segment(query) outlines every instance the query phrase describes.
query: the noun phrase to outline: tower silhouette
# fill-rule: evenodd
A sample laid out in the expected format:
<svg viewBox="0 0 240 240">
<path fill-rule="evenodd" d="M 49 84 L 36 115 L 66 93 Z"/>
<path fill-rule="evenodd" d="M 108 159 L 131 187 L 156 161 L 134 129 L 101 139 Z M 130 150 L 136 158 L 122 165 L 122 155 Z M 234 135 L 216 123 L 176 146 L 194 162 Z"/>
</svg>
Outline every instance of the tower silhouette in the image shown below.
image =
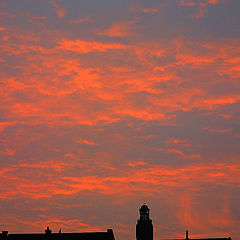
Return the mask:
<svg viewBox="0 0 240 240">
<path fill-rule="evenodd" d="M 137 222 L 136 229 L 136 239 L 139 240 L 153 240 L 153 226 L 152 221 L 149 217 L 149 212 L 150 210 L 146 204 L 143 204 L 139 210 L 140 212 L 140 218 Z"/>
</svg>

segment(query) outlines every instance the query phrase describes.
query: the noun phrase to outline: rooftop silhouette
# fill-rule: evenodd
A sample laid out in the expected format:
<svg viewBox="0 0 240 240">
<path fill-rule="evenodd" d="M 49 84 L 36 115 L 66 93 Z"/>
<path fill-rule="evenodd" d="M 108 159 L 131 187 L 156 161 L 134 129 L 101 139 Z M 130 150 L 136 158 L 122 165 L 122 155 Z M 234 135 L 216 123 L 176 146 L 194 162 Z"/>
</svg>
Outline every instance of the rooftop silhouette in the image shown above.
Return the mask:
<svg viewBox="0 0 240 240">
<path fill-rule="evenodd" d="M 189 233 L 190 232 L 186 231 L 186 235 L 185 240 L 231 240 L 231 237 L 225 238 L 189 238 Z"/>
<path fill-rule="evenodd" d="M 105 232 L 95 232 L 75 233 L 62 233 L 60 228 L 59 233 L 53 233 L 48 226 L 44 233 L 37 233 L 17 234 L 8 234 L 8 232 L 7 231 L 3 231 L 0 235 L 0 240 L 115 240 L 114 234 L 112 229 L 109 229 Z"/>
</svg>

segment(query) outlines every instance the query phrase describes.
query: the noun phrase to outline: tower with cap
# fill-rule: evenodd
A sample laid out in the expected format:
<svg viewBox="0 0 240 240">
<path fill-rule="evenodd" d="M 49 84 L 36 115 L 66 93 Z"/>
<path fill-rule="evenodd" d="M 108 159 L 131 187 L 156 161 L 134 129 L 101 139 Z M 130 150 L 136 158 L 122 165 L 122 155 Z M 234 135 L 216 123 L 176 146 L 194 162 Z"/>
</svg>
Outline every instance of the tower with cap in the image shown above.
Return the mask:
<svg viewBox="0 0 240 240">
<path fill-rule="evenodd" d="M 150 210 L 146 204 L 143 204 L 139 210 L 140 212 L 140 218 L 137 222 L 136 229 L 136 239 L 139 240 L 153 240 L 153 226 L 152 221 L 149 217 L 149 212 Z"/>
</svg>

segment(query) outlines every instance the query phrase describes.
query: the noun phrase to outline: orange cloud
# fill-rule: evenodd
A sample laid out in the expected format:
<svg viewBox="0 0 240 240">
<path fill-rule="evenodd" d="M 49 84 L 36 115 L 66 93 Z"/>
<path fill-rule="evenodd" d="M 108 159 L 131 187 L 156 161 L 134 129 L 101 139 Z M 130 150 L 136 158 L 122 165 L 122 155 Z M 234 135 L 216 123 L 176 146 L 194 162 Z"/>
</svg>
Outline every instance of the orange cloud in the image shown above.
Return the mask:
<svg viewBox="0 0 240 240">
<path fill-rule="evenodd" d="M 223 133 L 231 132 L 233 130 L 231 128 L 225 129 L 215 129 L 209 126 L 207 126 L 202 129 L 206 130 L 210 132 Z"/>
<path fill-rule="evenodd" d="M 15 125 L 17 123 L 15 122 L 0 122 L 0 131 L 6 130 L 4 129 L 7 128 L 9 126 Z"/>
<path fill-rule="evenodd" d="M 104 43 L 93 41 L 95 42 L 90 42 L 79 40 L 71 41 L 73 40 L 70 40 L 64 39 L 59 42 L 59 47 L 57 48 L 81 53 L 87 53 L 97 51 L 101 52 L 105 52 L 111 50 L 119 50 L 126 49 L 126 46 L 122 44 L 118 43 Z"/>
<path fill-rule="evenodd" d="M 195 2 L 192 0 L 180 0 L 180 5 L 185 6 L 195 6 Z"/>
<path fill-rule="evenodd" d="M 128 21 L 124 22 L 121 22 L 115 23 L 108 29 L 104 30 L 98 33 L 104 35 L 111 37 L 122 37 L 130 35 L 130 32 L 132 28 L 132 26 L 131 25 L 135 22 Z"/>
<path fill-rule="evenodd" d="M 147 163 L 143 161 L 140 161 L 136 162 L 128 163 L 128 166 L 133 167 L 142 166 L 147 165 Z"/>
<path fill-rule="evenodd" d="M 91 17 L 89 16 L 82 18 L 81 17 L 76 19 L 73 19 L 69 20 L 69 23 L 72 24 L 77 24 L 85 22 L 89 22 L 91 19 Z"/>
<path fill-rule="evenodd" d="M 1 182 L 2 192 L 1 197 L 2 199 L 11 198 L 20 193 L 26 196 L 39 199 L 55 195 L 55 194 L 70 195 L 87 190 L 109 195 L 114 195 L 123 192 L 130 194 L 134 191 L 138 191 L 146 187 L 151 191 L 156 192 L 163 191 L 168 188 L 195 188 L 205 183 L 219 185 L 225 185 L 240 184 L 239 173 L 240 165 L 213 164 L 205 165 L 202 164 L 185 168 L 168 168 L 164 166 L 157 166 L 149 167 L 145 164 L 140 163 L 139 168 L 134 168 L 123 175 L 104 177 L 96 176 L 86 176 L 78 177 L 64 176 L 57 179 L 55 174 L 59 172 L 59 167 L 62 167 L 57 163 L 53 164 L 50 162 L 43 165 L 42 163 L 36 164 L 22 164 L 6 169 L 2 169 L 0 175 L 2 180 Z M 31 176 L 29 172 L 25 171 L 24 179 L 22 174 L 17 175 L 24 170 L 32 167 L 39 169 L 43 168 L 47 169 L 50 167 L 56 172 L 52 172 L 52 176 L 48 176 L 48 182 L 41 184 L 29 177 Z M 2 184 L 7 184 L 8 188 L 7 188 Z M 65 163 L 63 166 L 69 167 Z"/>
<path fill-rule="evenodd" d="M 6 151 L 5 149 L 6 155 L 13 156 L 14 156 L 15 152 L 13 149 L 8 149 L 7 147 Z"/>
<path fill-rule="evenodd" d="M 192 56 L 189 54 L 179 54 L 176 56 L 177 62 L 177 64 L 182 65 L 188 64 L 199 65 L 208 64 L 212 63 L 215 59 L 216 58 L 212 58 L 205 56 L 207 57 L 197 56 Z"/>
<path fill-rule="evenodd" d="M 62 186 L 67 188 L 64 190 L 58 189 L 57 194 L 75 194 L 80 191 L 87 189 L 94 191 L 99 191 L 105 194 L 118 194 L 118 192 L 129 192 L 141 189 L 144 186 L 148 186 L 151 191 L 159 191 L 161 187 L 178 187 L 182 188 L 187 186 L 194 189 L 199 184 L 206 183 L 220 185 L 227 184 L 231 184 L 234 182 L 240 185 L 240 181 L 239 177 L 233 179 L 231 175 L 232 173 L 235 178 L 239 171 L 239 165 L 233 165 L 229 166 L 222 164 L 218 164 L 214 165 L 198 165 L 187 168 L 172 169 L 168 169 L 165 167 L 154 166 L 154 168 L 147 168 L 135 169 L 129 172 L 125 176 L 107 177 L 102 177 L 104 178 L 94 176 L 80 177 L 64 177 L 61 182 Z M 236 170 L 231 171 L 232 168 Z"/>
<path fill-rule="evenodd" d="M 187 140 L 174 138 L 175 137 L 171 137 L 165 142 L 168 144 L 174 144 L 179 145 L 185 147 L 190 147 L 191 145 Z"/>
<path fill-rule="evenodd" d="M 20 225 L 24 225 L 25 229 L 29 232 L 44 232 L 44 231 L 48 225 L 54 233 L 58 233 L 60 228 L 64 232 L 72 232 L 76 231 L 77 228 L 79 232 L 90 232 L 101 231 L 105 231 L 107 230 L 99 226 L 95 226 L 85 223 L 83 219 L 76 219 L 72 217 L 69 219 L 70 218 L 59 217 L 54 214 L 50 215 L 50 214 L 46 215 L 42 214 L 40 215 L 35 219 L 28 220 L 28 219 L 20 217 L 19 215 L 13 213 L 9 213 L 9 214 L 4 215 L 5 222 L 5 226 L 8 226 L 8 230 L 11 232 L 15 232 L 17 229 L 20 233 L 21 232 Z M 46 210 L 44 209 L 39 209 L 42 210 Z"/>
<path fill-rule="evenodd" d="M 118 121 L 129 116 L 139 119 L 165 121 L 175 117 L 173 111 L 191 111 L 196 108 L 205 110 L 207 109 L 220 108 L 225 105 L 237 104 L 239 99 L 237 95 L 224 94 L 213 96 L 204 85 L 197 87 L 199 80 L 192 81 L 191 79 L 182 77 L 178 74 L 177 70 L 186 71 L 202 71 L 210 77 L 213 71 L 220 76 L 225 74 L 232 78 L 236 77 L 239 73 L 237 65 L 239 61 L 235 53 L 239 48 L 238 44 L 233 42 L 230 48 L 227 44 L 199 42 L 196 43 L 179 38 L 171 41 L 171 46 L 164 42 L 139 43 L 133 46 L 116 43 L 104 43 L 97 41 L 92 42 L 79 40 L 62 39 L 57 46 L 52 48 L 45 48 L 39 45 L 23 44 L 18 47 L 13 44 L 7 44 L 3 51 L 14 55 L 28 54 L 27 62 L 30 68 L 36 72 L 34 78 L 29 78 L 28 68 L 20 68 L 25 72 L 20 78 L 6 78 L 5 86 L 9 96 L 17 91 L 33 97 L 32 92 L 50 97 L 48 99 L 44 99 L 37 104 L 27 104 L 23 103 L 13 104 L 8 110 L 10 116 L 18 115 L 20 117 L 37 117 L 38 121 L 53 121 L 66 124 L 73 123 L 93 125 L 101 121 L 108 123 Z M 83 53 L 90 53 L 108 54 L 109 63 L 97 62 L 94 68 L 85 67 L 89 64 L 86 60 L 75 57 L 69 59 L 63 54 L 70 54 L 65 51 Z M 70 105 L 64 98 L 74 94 L 80 94 L 87 94 L 83 107 L 79 110 L 77 101 L 72 101 Z M 118 66 L 111 61 L 122 54 L 126 54 L 134 63 L 131 68 L 126 64 Z M 137 107 L 133 99 L 129 98 L 133 94 L 140 94 L 143 92 L 147 93 L 146 98 L 147 105 Z M 103 106 L 102 110 L 95 113 L 84 110 L 90 102 L 99 102 Z M 155 59 L 168 58 L 175 51 L 175 57 L 168 63 L 155 63 Z M 63 111 L 59 104 L 51 104 L 51 96 L 57 96 L 59 103 L 66 107 L 67 111 Z M 193 83 L 191 88 L 186 88 L 178 85 L 185 82 Z M 165 81 L 168 89 L 155 87 Z M 214 64 L 219 58 L 223 60 L 220 64 Z M 210 83 L 213 88 L 217 80 Z M 46 114 L 51 107 L 51 114 Z M 41 75 L 44 71 L 44 81 Z M 175 89 L 171 86 L 180 86 Z M 64 80 L 67 75 L 69 80 Z M 141 68 L 135 68 L 138 64 Z M 40 97 L 36 95 L 36 100 Z M 171 85 L 174 80 L 175 84 Z M 204 51 L 197 50 L 199 48 Z"/>
<path fill-rule="evenodd" d="M 130 6 L 132 7 L 130 8 L 133 12 L 137 12 L 148 13 L 154 14 L 158 12 L 158 9 L 156 8 L 138 8 L 134 6 Z"/>
<path fill-rule="evenodd" d="M 65 16 L 66 12 L 66 10 L 62 7 L 60 5 L 58 1 L 59 0 L 51 0 L 50 3 L 55 9 L 57 13 L 58 18 L 61 19 Z"/>
<path fill-rule="evenodd" d="M 221 105 L 232 104 L 236 103 L 240 100 L 240 96 L 230 96 L 232 97 L 228 97 L 213 99 L 208 99 L 204 100 L 204 104 L 205 103 L 211 108 L 215 105 Z"/>
<path fill-rule="evenodd" d="M 127 46 L 116 43 L 89 42 L 80 40 L 64 40 L 60 41 L 56 48 L 48 49 L 34 45 L 22 46 L 17 54 L 26 54 L 39 52 L 40 55 L 31 55 L 28 60 L 30 68 L 37 73 L 33 78 L 28 75 L 28 68 L 22 68 L 24 73 L 20 78 L 7 78 L 4 85 L 8 96 L 18 91 L 35 98 L 39 103 L 13 103 L 9 102 L 10 106 L 7 111 L 11 117 L 18 116 L 19 122 L 23 117 L 28 118 L 34 117 L 36 122 L 46 121 L 52 126 L 56 124 L 84 124 L 93 125 L 102 121 L 107 123 L 116 122 L 129 116 L 137 119 L 165 121 L 175 117 L 173 111 L 190 111 L 195 108 L 204 110 L 209 109 L 220 108 L 225 105 L 238 103 L 239 99 L 237 95 L 231 95 L 212 96 L 205 87 L 186 88 L 180 86 L 176 89 L 172 88 L 172 80 L 177 84 L 191 80 L 179 76 L 176 70 L 176 66 L 184 70 L 195 70 L 209 68 L 216 70 L 217 74 L 227 74 L 234 78 L 233 70 L 238 63 L 238 58 L 231 58 L 231 53 L 226 44 L 219 50 L 218 45 L 201 43 L 196 44 L 208 50 L 207 54 L 194 50 L 195 43 L 179 39 L 172 41 L 171 49 L 165 48 L 164 43 L 141 44 L 134 46 Z M 81 53 L 92 53 L 109 54 L 109 59 L 113 58 L 124 51 L 136 63 L 145 67 L 138 69 L 124 65 L 122 67 L 99 62 L 95 68 L 85 67 L 86 62 L 75 57 L 68 59 L 64 58 L 65 50 L 74 51 Z M 160 65 L 153 62 L 152 58 L 158 58 L 167 57 L 173 50 L 176 51 L 176 58 L 168 64 Z M 133 94 L 138 94 L 143 92 L 147 93 L 146 100 L 147 105 L 137 107 L 134 99 L 128 98 Z M 79 96 L 88 94 L 81 103 L 83 107 L 79 108 L 79 102 L 71 100 L 71 104 L 65 98 L 74 94 Z M 101 111 L 89 111 L 88 107 L 89 103 L 99 102 L 103 107 Z M 224 59 L 223 65 L 215 65 L 214 61 L 220 57 Z M 156 86 L 164 81 L 168 89 L 157 88 Z M 237 51 L 238 46 L 234 43 L 231 50 Z M 15 47 L 10 49 L 6 48 L 5 51 L 15 52 Z M 60 104 L 56 104 L 52 97 L 57 97 Z M 49 96 L 41 100 L 40 95 Z M 212 81 L 210 85 L 214 86 L 216 82 Z M 112 49 L 121 51 L 110 52 Z M 67 75 L 69 80 L 63 80 Z M 44 77 L 40 76 L 44 71 Z M 210 74 L 209 70 L 204 73 Z"/>
<path fill-rule="evenodd" d="M 214 5 L 215 4 L 219 3 L 221 1 L 219 0 L 208 0 L 207 2 L 210 4 Z"/>
<path fill-rule="evenodd" d="M 90 145 L 96 145 L 96 143 L 92 141 L 86 140 L 79 140 L 76 142 L 85 144 Z"/>
<path fill-rule="evenodd" d="M 180 5 L 183 6 L 192 7 L 196 7 L 196 11 L 190 16 L 199 19 L 204 17 L 208 10 L 208 5 L 215 5 L 220 3 L 222 1 L 218 0 L 202 0 L 198 1 L 188 0 L 180 0 Z"/>
</svg>

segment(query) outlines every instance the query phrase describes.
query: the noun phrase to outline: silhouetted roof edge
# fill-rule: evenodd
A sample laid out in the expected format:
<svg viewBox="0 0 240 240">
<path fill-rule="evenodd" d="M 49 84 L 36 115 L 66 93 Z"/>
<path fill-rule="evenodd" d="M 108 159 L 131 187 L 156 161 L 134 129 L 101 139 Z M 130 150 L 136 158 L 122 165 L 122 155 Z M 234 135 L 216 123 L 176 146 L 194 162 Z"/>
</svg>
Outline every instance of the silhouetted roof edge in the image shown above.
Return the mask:
<svg viewBox="0 0 240 240">
<path fill-rule="evenodd" d="M 107 229 L 107 231 L 103 232 L 73 232 L 67 233 L 69 232 L 63 233 L 52 233 L 52 232 L 48 234 L 44 233 L 10 233 L 9 235 L 7 231 L 4 231 L 4 235 L 3 233 L 0 233 L 0 239 L 6 240 L 10 239 L 8 240 L 15 239 L 13 240 L 24 239 L 29 239 L 33 238 L 38 239 L 44 239 L 48 238 L 52 239 L 61 238 L 65 239 L 69 237 L 70 239 L 70 237 L 84 238 L 84 240 L 93 239 L 93 238 L 97 240 L 98 238 L 102 240 L 115 240 L 114 234 L 112 229 Z"/>
</svg>

